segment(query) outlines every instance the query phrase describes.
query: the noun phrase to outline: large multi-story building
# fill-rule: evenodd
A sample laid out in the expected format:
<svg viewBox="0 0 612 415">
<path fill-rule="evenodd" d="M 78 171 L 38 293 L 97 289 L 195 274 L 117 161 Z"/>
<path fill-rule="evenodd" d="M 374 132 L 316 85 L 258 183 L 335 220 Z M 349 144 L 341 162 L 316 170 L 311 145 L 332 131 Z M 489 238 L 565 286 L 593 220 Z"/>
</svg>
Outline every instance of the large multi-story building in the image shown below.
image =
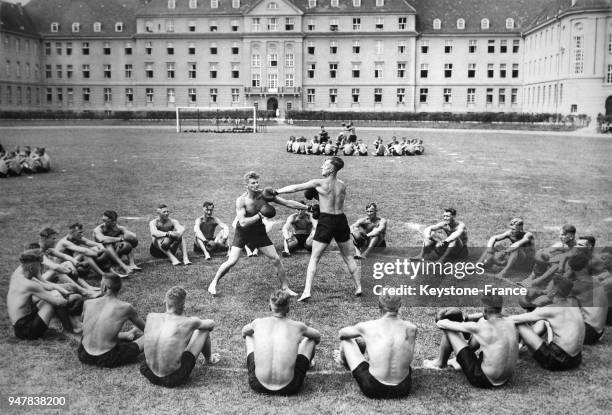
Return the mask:
<svg viewBox="0 0 612 415">
<path fill-rule="evenodd" d="M 0 110 L 103 110 L 158 110 L 184 106 L 221 107 L 256 105 L 260 108 L 373 111 L 454 112 L 487 111 L 586 113 L 612 112 L 612 17 L 612 0 L 165 0 L 33 0 L 24 7 L 0 1 Z"/>
</svg>

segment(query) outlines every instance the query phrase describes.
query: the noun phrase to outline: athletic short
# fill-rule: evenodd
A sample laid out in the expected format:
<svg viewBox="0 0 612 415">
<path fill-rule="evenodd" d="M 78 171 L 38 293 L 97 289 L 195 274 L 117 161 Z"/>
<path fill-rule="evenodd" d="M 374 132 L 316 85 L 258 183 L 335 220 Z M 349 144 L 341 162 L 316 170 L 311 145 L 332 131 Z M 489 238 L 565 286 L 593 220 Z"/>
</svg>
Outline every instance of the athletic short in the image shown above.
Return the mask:
<svg viewBox="0 0 612 415">
<path fill-rule="evenodd" d="M 353 370 L 352 374 L 365 396 L 374 399 L 384 399 L 403 398 L 409 394 L 411 387 L 411 367 L 409 373 L 403 381 L 396 385 L 387 385 L 382 383 L 372 376 L 369 370 L 369 363 L 364 361 Z"/>
<path fill-rule="evenodd" d="M 589 324 L 585 322 L 585 336 L 583 344 L 588 345 L 592 345 L 598 343 L 602 338 L 604 334 L 604 329 L 600 332 L 597 331 L 594 327 Z"/>
<path fill-rule="evenodd" d="M 260 220 L 254 224 L 247 227 L 243 227 L 238 223 L 236 227 L 235 234 L 231 245 L 242 249 L 247 243 L 251 249 L 253 249 L 273 245 L 267 234 L 265 226 Z"/>
<path fill-rule="evenodd" d="M 228 247 L 224 246 L 213 241 L 205 241 L 204 244 L 207 250 L 210 254 L 217 252 L 224 252 L 228 250 Z M 194 242 L 193 246 L 193 250 L 194 252 L 203 253 L 199 245 L 195 242 Z"/>
<path fill-rule="evenodd" d="M 151 243 L 149 251 L 151 255 L 152 256 L 156 258 L 167 258 L 167 256 L 160 250 L 158 246 L 159 241 L 158 239 L 155 243 Z M 174 248 L 171 247 L 170 252 L 175 256 L 178 251 L 179 246 L 180 248 L 180 241 L 178 241 L 174 243 L 173 242 Z"/>
<path fill-rule="evenodd" d="M 560 371 L 570 369 L 578 366 L 581 363 L 582 357 L 580 352 L 575 356 L 571 356 L 557 345 L 553 342 L 547 344 L 543 343 L 533 355 L 534 359 L 544 368 L 553 371 Z"/>
<path fill-rule="evenodd" d="M 275 395 L 294 395 L 299 391 L 305 379 L 306 373 L 310 366 L 310 360 L 305 356 L 299 353 L 296 358 L 294 370 L 294 377 L 287 385 L 279 390 L 270 390 L 261 384 L 257 378 L 255 372 L 255 361 L 254 354 L 252 351 L 247 357 L 248 379 L 250 387 L 255 391 L 259 393 Z"/>
<path fill-rule="evenodd" d="M 334 215 L 326 213 L 321 213 L 317 225 L 314 237 L 314 240 L 322 243 L 329 244 L 333 238 L 338 244 L 349 240 L 351 234 L 347 219 L 345 214 L 340 214 Z"/>
<path fill-rule="evenodd" d="M 296 244 L 292 246 L 290 244 L 289 248 L 290 252 L 292 252 L 300 248 L 309 249 L 307 248 L 306 247 L 306 243 L 309 236 L 308 234 L 294 234 L 292 238 L 295 238 Z"/>
<path fill-rule="evenodd" d="M 456 361 L 459 363 L 469 382 L 473 385 L 480 388 L 492 388 L 494 386 L 483 372 L 481 366 L 482 366 L 483 354 L 481 353 L 477 356 L 475 352 L 467 346 L 457 353 Z"/>
<path fill-rule="evenodd" d="M 181 364 L 179 368 L 170 374 L 162 377 L 160 377 L 154 374 L 145 362 L 140 366 L 140 373 L 149 380 L 153 384 L 170 388 L 186 383 L 196 363 L 196 358 L 190 351 L 184 351 L 181 357 Z"/>
<path fill-rule="evenodd" d="M 81 343 L 79 346 L 77 351 L 79 360 L 83 363 L 100 367 L 112 368 L 128 364 L 134 362 L 141 352 L 137 343 L 133 342 L 120 342 L 112 349 L 100 355 L 95 356 L 90 354 L 86 351 Z"/>
<path fill-rule="evenodd" d="M 46 331 L 47 331 L 48 327 L 38 314 L 38 310 L 36 309 L 29 314 L 25 316 L 20 319 L 14 324 L 14 328 L 15 336 L 21 339 L 28 340 L 32 340 L 37 339 L 43 336 Z"/>
</svg>

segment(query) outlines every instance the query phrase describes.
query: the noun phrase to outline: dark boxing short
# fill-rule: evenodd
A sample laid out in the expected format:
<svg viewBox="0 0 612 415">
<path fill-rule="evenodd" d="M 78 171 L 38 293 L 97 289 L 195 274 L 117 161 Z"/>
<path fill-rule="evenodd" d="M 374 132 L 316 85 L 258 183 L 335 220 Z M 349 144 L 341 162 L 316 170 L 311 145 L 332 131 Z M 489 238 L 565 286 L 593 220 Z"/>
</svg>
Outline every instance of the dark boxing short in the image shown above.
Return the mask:
<svg viewBox="0 0 612 415">
<path fill-rule="evenodd" d="M 121 366 L 134 362 L 141 352 L 137 343 L 133 342 L 120 342 L 110 350 L 100 355 L 95 356 L 90 354 L 86 351 L 81 343 L 77 351 L 78 357 L 81 362 L 86 364 L 109 368 Z"/>
<path fill-rule="evenodd" d="M 329 244 L 333 238 L 338 244 L 349 240 L 351 234 L 347 219 L 345 214 L 340 214 L 334 215 L 322 212 L 319 217 L 314 237 L 314 240 L 322 243 Z"/>
<path fill-rule="evenodd" d="M 604 329 L 600 332 L 597 331 L 594 327 L 589 324 L 585 322 L 585 336 L 583 344 L 588 345 L 592 345 L 598 343 L 602 338 L 604 334 Z"/>
<path fill-rule="evenodd" d="M 273 245 L 267 234 L 264 224 L 260 220 L 254 224 L 243 228 L 238 222 L 232 244 L 234 246 L 242 249 L 247 243 L 251 249 Z"/>
<path fill-rule="evenodd" d="M 365 396 L 375 399 L 384 399 L 403 398 L 409 394 L 411 387 L 411 368 L 405 379 L 397 385 L 387 385 L 382 383 L 372 376 L 369 370 L 369 363 L 364 361 L 353 370 L 352 374 Z"/>
<path fill-rule="evenodd" d="M 254 354 L 252 351 L 247 357 L 248 379 L 250 387 L 255 391 L 259 393 L 275 395 L 294 395 L 299 391 L 305 379 L 306 373 L 310 366 L 310 360 L 305 356 L 301 354 L 297 354 L 294 370 L 294 378 L 285 386 L 278 390 L 270 390 L 261 384 L 257 378 L 255 372 L 255 363 Z"/>
<path fill-rule="evenodd" d="M 477 356 L 475 352 L 467 346 L 458 352 L 456 359 L 460 365 L 469 382 L 473 385 L 480 388 L 493 388 L 494 386 L 483 372 L 482 367 L 483 354 L 481 353 Z"/>
<path fill-rule="evenodd" d="M 171 374 L 161 377 L 154 374 L 145 362 L 140 366 L 140 373 L 149 380 L 153 384 L 171 388 L 186 383 L 196 363 L 196 358 L 190 351 L 185 351 L 181 356 L 181 366 Z"/>
<path fill-rule="evenodd" d="M 29 314 L 23 317 L 17 321 L 14 325 L 14 330 L 16 337 L 26 340 L 32 340 L 37 339 L 43 336 L 46 331 L 47 331 L 48 327 L 40 317 L 38 314 L 38 310 L 36 309 Z"/>
<path fill-rule="evenodd" d="M 576 367 L 581 363 L 582 357 L 580 352 L 576 356 L 571 356 L 557 345 L 553 342 L 547 344 L 543 343 L 535 352 L 533 356 L 536 361 L 544 368 L 553 371 L 560 371 L 570 369 Z"/>
</svg>

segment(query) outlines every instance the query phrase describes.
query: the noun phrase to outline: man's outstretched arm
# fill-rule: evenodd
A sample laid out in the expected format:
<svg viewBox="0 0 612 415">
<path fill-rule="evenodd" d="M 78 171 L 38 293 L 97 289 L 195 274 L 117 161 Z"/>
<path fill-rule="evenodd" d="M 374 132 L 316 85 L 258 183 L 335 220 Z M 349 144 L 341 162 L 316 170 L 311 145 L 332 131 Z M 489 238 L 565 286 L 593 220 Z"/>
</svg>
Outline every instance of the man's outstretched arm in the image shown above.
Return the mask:
<svg viewBox="0 0 612 415">
<path fill-rule="evenodd" d="M 292 193 L 312 188 L 316 188 L 319 184 L 318 180 L 314 179 L 304 183 L 286 186 L 276 190 L 277 194 Z"/>
</svg>

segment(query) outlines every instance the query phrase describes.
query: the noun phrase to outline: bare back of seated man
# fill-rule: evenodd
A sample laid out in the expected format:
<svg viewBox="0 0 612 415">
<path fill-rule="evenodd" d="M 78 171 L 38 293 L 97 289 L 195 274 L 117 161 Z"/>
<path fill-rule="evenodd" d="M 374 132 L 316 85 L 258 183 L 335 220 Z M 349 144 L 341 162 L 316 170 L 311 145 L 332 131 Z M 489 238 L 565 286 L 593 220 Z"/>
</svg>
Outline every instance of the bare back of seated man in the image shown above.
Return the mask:
<svg viewBox="0 0 612 415">
<path fill-rule="evenodd" d="M 202 353 L 207 363 L 212 364 L 219 362 L 219 356 L 211 354 L 210 332 L 216 324 L 211 320 L 205 320 L 195 317 L 188 317 L 183 314 L 186 292 L 182 287 L 173 287 L 165 295 L 166 313 L 148 313 L 144 336 L 144 350 L 146 361 L 140 368 L 141 373 L 154 384 L 170 387 L 177 386 L 186 382 L 195 365 L 198 355 Z"/>
<path fill-rule="evenodd" d="M 350 240 L 350 228 L 344 210 L 344 204 L 347 186 L 343 181 L 337 178 L 337 174 L 345 165 L 340 157 L 331 157 L 325 161 L 321 167 L 321 174 L 324 178 L 311 180 L 305 183 L 287 186 L 277 190 L 278 194 L 292 193 L 309 189 L 315 189 L 318 194 L 320 213 L 313 241 L 312 252 L 308 267 L 304 290 L 299 301 L 310 300 L 312 283 L 316 274 L 318 264 L 325 250 L 332 240 L 335 240 L 340 250 L 341 255 L 349 270 L 354 280 L 355 286 L 355 295 L 361 295 L 361 277 L 360 270 L 352 254 L 352 244 Z"/>
<path fill-rule="evenodd" d="M 509 317 L 516 323 L 520 335 L 523 341 L 533 353 L 534 358 L 543 368 L 554 371 L 565 370 L 577 367 L 581 362 L 582 358 L 581 353 L 585 335 L 585 327 L 582 314 L 577 300 L 571 296 L 572 282 L 557 274 L 553 279 L 555 291 L 552 304 L 543 307 L 539 307 L 530 312 Z M 550 343 L 546 342 L 541 336 L 548 331 L 544 322 L 548 322 L 551 328 L 553 337 Z"/>
<path fill-rule="evenodd" d="M 102 290 L 105 296 L 95 299 L 86 301 L 83 307 L 83 336 L 78 349 L 78 357 L 81 362 L 102 367 L 116 367 L 133 362 L 143 350 L 143 342 L 142 338 L 135 341 L 136 328 L 126 333 L 121 333 L 124 323 L 131 321 L 139 330 L 144 330 L 145 324 L 132 305 L 119 299 L 118 295 L 121 288 L 121 281 L 119 277 L 114 275 L 109 277 L 104 277 L 102 281 Z"/>
<path fill-rule="evenodd" d="M 483 316 L 476 321 L 463 321 L 463 316 L 460 310 L 451 308 L 442 310 L 438 315 L 437 325 L 443 332 L 438 360 L 424 360 L 423 367 L 430 369 L 441 369 L 447 366 L 451 352 L 455 352 L 457 362 L 472 385 L 482 388 L 489 388 L 501 386 L 509 380 L 515 369 L 518 358 L 518 333 L 512 320 L 501 315 L 503 300 L 502 296 L 489 296 L 483 298 L 484 309 Z M 462 334 L 467 333 L 471 335 L 468 342 Z M 479 356 L 475 353 L 480 350 Z"/>
<path fill-rule="evenodd" d="M 407 396 L 411 388 L 411 364 L 413 360 L 417 328 L 413 323 L 400 319 L 398 314 L 401 303 L 401 296 L 379 295 L 379 309 L 383 315 L 380 319 L 359 323 L 354 326 L 346 327 L 340 330 L 339 335 L 341 341 L 339 350 L 334 351 L 334 359 L 337 363 L 348 366 L 362 391 L 368 398 L 399 398 Z M 356 338 L 362 338 L 365 345 L 357 343 Z M 370 360 L 363 356 L 366 350 Z"/>
<path fill-rule="evenodd" d="M 260 393 L 284 395 L 292 395 L 298 392 L 305 378 L 306 372 L 310 367 L 314 354 L 315 345 L 319 343 L 321 336 L 318 331 L 300 322 L 286 318 L 289 308 L 290 296 L 284 290 L 276 290 L 270 297 L 271 316 L 254 320 L 242 328 L 242 334 L 245 339 L 247 355 L 247 364 L 249 372 L 249 383 L 252 389 Z"/>
</svg>

